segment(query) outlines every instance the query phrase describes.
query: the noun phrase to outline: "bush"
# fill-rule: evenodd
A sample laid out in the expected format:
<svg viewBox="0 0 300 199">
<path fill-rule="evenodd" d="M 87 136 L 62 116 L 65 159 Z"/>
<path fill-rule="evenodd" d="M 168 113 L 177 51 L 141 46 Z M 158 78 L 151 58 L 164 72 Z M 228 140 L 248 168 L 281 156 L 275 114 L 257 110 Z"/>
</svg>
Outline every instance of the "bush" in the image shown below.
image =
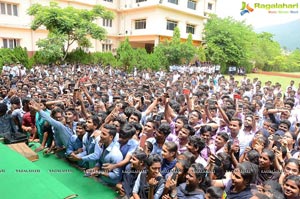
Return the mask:
<svg viewBox="0 0 300 199">
<path fill-rule="evenodd" d="M 86 53 L 82 48 L 78 48 L 69 53 L 68 54 L 65 61 L 69 63 L 78 63 L 87 64 L 91 64 L 93 59 L 92 60 L 92 55 L 90 53 Z"/>
</svg>

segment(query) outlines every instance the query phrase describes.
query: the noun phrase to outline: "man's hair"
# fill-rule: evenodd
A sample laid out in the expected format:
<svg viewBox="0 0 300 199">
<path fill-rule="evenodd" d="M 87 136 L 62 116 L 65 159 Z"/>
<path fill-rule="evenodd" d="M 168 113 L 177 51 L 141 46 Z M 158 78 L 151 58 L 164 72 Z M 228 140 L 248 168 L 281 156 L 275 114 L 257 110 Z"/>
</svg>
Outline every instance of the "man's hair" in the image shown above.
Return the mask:
<svg viewBox="0 0 300 199">
<path fill-rule="evenodd" d="M 96 115 L 92 115 L 87 118 L 90 119 L 91 119 L 93 123 L 94 126 L 95 124 L 96 128 L 97 129 L 102 125 L 100 120 L 98 116 Z"/>
<path fill-rule="evenodd" d="M 286 124 L 288 126 L 288 130 L 291 126 L 291 122 L 288 120 L 281 120 L 279 124 L 279 125 L 282 124 Z"/>
<path fill-rule="evenodd" d="M 154 120 L 150 118 L 148 119 L 147 119 L 146 123 L 150 122 L 151 123 L 153 124 L 153 127 L 156 131 L 158 128 L 158 123 Z"/>
<path fill-rule="evenodd" d="M 70 112 L 74 115 L 76 115 L 76 112 L 74 108 L 68 108 L 64 111 L 66 112 Z"/>
<path fill-rule="evenodd" d="M 135 128 L 132 124 L 128 123 L 124 124 L 121 128 L 119 133 L 119 137 L 122 138 L 127 139 L 125 138 L 130 138 L 136 133 L 136 129 Z"/>
<path fill-rule="evenodd" d="M 21 101 L 20 103 L 20 98 L 16 96 L 14 96 L 10 98 L 10 102 L 11 104 L 15 104 L 20 105 Z"/>
<path fill-rule="evenodd" d="M 171 129 L 169 124 L 165 122 L 161 123 L 162 124 L 158 127 L 158 131 L 164 134 L 165 138 L 166 137 L 171 133 Z"/>
<path fill-rule="evenodd" d="M 138 117 L 138 121 L 140 121 L 142 116 L 141 112 L 137 110 L 133 110 L 135 111 L 129 116 L 132 116 L 133 115 Z"/>
<path fill-rule="evenodd" d="M 125 125 L 127 122 L 127 120 L 120 116 L 117 116 L 117 117 L 112 120 L 114 121 L 118 121 L 116 122 L 120 123 L 120 127 L 122 128 L 124 124 Z"/>
<path fill-rule="evenodd" d="M 239 127 L 242 127 L 242 120 L 240 118 L 234 117 L 230 120 L 233 121 L 238 121 Z"/>
<path fill-rule="evenodd" d="M 124 109 L 124 113 L 127 117 L 128 118 L 129 118 L 131 114 L 135 111 L 135 108 L 133 107 L 129 107 L 131 106 L 127 107 Z"/>
<path fill-rule="evenodd" d="M 26 97 L 22 99 L 22 106 L 26 106 L 30 101 L 30 98 Z"/>
<path fill-rule="evenodd" d="M 188 118 L 187 117 L 183 115 L 179 115 L 176 119 L 177 120 L 175 121 L 180 120 L 185 124 L 188 124 Z"/>
<path fill-rule="evenodd" d="M 198 151 L 197 152 L 199 153 L 204 149 L 205 145 L 205 141 L 201 138 L 197 136 L 193 135 L 195 136 L 190 136 L 188 140 L 189 140 L 188 142 L 196 148 L 198 148 Z"/>
<path fill-rule="evenodd" d="M 109 130 L 109 133 L 112 137 L 113 135 L 113 139 L 114 138 L 117 132 L 117 130 L 115 126 L 110 124 L 106 124 L 102 127 L 104 128 L 108 130 Z"/>
<path fill-rule="evenodd" d="M 64 113 L 63 109 L 59 108 L 61 107 L 57 107 L 55 108 L 51 111 L 51 115 L 54 119 L 54 115 L 57 113 L 62 113 L 60 114 L 64 115 Z"/>
<path fill-rule="evenodd" d="M 6 113 L 8 109 L 6 104 L 4 103 L 0 103 L 0 115 L 2 115 L 6 114 Z"/>
<path fill-rule="evenodd" d="M 81 126 L 84 130 L 86 126 L 86 122 L 84 121 L 79 121 L 77 124 L 77 126 Z"/>
<path fill-rule="evenodd" d="M 145 162 L 146 158 L 147 160 L 147 155 L 144 151 L 140 149 L 136 149 L 132 154 L 132 156 L 135 156 L 139 161 L 144 162 Z"/>
<path fill-rule="evenodd" d="M 180 105 L 177 101 L 173 100 L 171 100 L 170 103 L 169 102 L 171 108 L 177 113 L 179 113 L 180 109 Z"/>
<path fill-rule="evenodd" d="M 210 132 L 212 131 L 212 127 L 210 125 L 206 125 L 204 126 L 200 129 L 200 133 L 202 136 L 203 133 Z"/>
<path fill-rule="evenodd" d="M 191 125 L 187 124 L 186 124 L 181 128 L 187 129 L 189 132 L 189 136 L 193 136 L 195 134 L 195 130 Z"/>
<path fill-rule="evenodd" d="M 196 110 L 192 110 L 191 113 L 193 112 L 197 113 L 199 119 L 203 118 L 202 117 L 202 115 L 200 111 Z"/>
<path fill-rule="evenodd" d="M 143 127 L 140 123 L 136 122 L 131 122 L 131 123 L 137 131 L 141 131 L 143 128 Z"/>
</svg>

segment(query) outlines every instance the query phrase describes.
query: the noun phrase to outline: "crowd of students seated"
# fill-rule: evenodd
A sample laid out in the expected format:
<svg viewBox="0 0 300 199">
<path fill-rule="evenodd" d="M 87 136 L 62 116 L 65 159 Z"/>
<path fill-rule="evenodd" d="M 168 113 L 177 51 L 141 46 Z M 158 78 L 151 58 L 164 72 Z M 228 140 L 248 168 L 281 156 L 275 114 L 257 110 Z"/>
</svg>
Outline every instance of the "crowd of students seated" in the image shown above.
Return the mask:
<svg viewBox="0 0 300 199">
<path fill-rule="evenodd" d="M 209 74 L 202 71 L 197 72 L 193 71 L 152 72 L 135 70 L 134 73 L 127 73 L 110 68 L 89 65 L 83 66 L 68 65 L 64 67 L 54 66 L 37 66 L 29 71 L 11 74 L 8 66 L 1 72 L 0 105 L 0 137 L 16 131 L 28 134 L 30 142 L 40 142 L 36 152 L 43 151 L 43 155 L 63 154 L 65 159 L 83 171 L 83 177 L 95 177 L 102 183 L 115 189 L 119 198 L 142 199 L 172 199 L 176 198 L 207 199 L 227 198 L 232 199 L 300 199 L 300 133 L 300 84 L 296 85 L 293 79 L 287 88 L 282 88 L 279 83 L 269 81 L 263 82 L 256 78 L 252 80 L 245 76 L 241 81 L 237 81 L 234 76 L 225 77 L 218 73 Z"/>
</svg>

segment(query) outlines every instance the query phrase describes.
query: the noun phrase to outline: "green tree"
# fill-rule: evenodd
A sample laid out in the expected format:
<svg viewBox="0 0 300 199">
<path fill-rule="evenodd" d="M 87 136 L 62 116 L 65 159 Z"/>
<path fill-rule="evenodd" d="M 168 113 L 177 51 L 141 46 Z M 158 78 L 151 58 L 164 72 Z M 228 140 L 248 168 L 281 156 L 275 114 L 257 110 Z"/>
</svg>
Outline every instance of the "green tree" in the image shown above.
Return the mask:
<svg viewBox="0 0 300 199">
<path fill-rule="evenodd" d="M 26 48 L 18 47 L 17 47 L 12 50 L 13 55 L 17 61 L 18 61 L 26 67 L 29 67 L 29 62 L 28 62 L 29 60 L 27 50 Z"/>
<path fill-rule="evenodd" d="M 165 53 L 166 51 L 167 53 L 167 43 L 161 43 L 153 49 L 155 50 L 151 56 L 152 63 L 151 64 L 152 68 L 157 70 L 165 68 L 164 69 L 168 70 L 170 65 L 169 61 Z"/>
<path fill-rule="evenodd" d="M 132 70 L 136 64 L 135 53 L 129 42 L 129 40 L 127 36 L 124 42 L 121 42 L 120 46 L 117 49 L 117 59 L 119 63 L 118 64 L 120 68 L 121 66 L 124 70 L 128 71 L 132 71 Z"/>
<path fill-rule="evenodd" d="M 283 57 L 279 57 L 281 56 L 281 51 L 279 43 L 273 40 L 273 36 L 271 33 L 263 32 L 261 33 L 256 34 L 256 39 L 254 44 L 252 48 L 253 55 L 252 59 L 254 60 L 255 66 L 256 67 L 260 69 L 269 71 L 274 70 L 279 70 L 278 60 L 279 61 L 280 59 L 280 63 L 284 60 Z"/>
<path fill-rule="evenodd" d="M 181 61 L 183 57 L 182 50 L 182 46 L 180 40 L 180 31 L 178 27 L 175 27 L 173 34 L 173 36 L 171 41 L 167 47 L 167 49 L 166 47 L 167 52 L 165 52 L 170 64 L 181 64 Z"/>
<path fill-rule="evenodd" d="M 217 64 L 227 67 L 231 65 L 239 66 L 243 66 L 249 70 L 251 66 L 250 58 L 252 57 L 251 51 L 253 42 L 255 38 L 255 33 L 251 26 L 246 25 L 245 22 L 241 22 L 237 21 L 230 17 L 222 19 L 212 14 L 205 26 L 204 31 L 206 46 L 205 50 L 206 50 L 207 59 Z"/>
<path fill-rule="evenodd" d="M 192 34 L 189 34 L 187 39 L 186 42 L 181 45 L 181 49 L 183 61 L 185 64 L 189 64 L 192 59 L 194 58 L 197 51 L 196 47 L 193 46 Z"/>
<path fill-rule="evenodd" d="M 287 68 L 283 71 L 298 72 L 300 71 L 300 50 L 298 49 L 294 50 L 287 58 L 286 63 Z"/>
<path fill-rule="evenodd" d="M 202 46 L 200 46 L 196 48 L 196 58 L 200 61 L 206 61 L 206 59 L 205 48 Z"/>
<path fill-rule="evenodd" d="M 94 59 L 93 57 L 93 61 L 96 65 L 96 63 L 100 64 L 99 63 L 103 65 L 104 66 L 109 66 L 107 65 L 116 66 L 117 61 L 114 55 L 110 52 L 96 52 L 94 53 L 93 54 Z"/>
<path fill-rule="evenodd" d="M 134 55 L 136 62 L 136 67 L 139 69 L 144 69 L 148 68 L 149 61 L 150 61 L 149 59 L 149 55 L 144 48 L 138 48 L 134 50 Z"/>
<path fill-rule="evenodd" d="M 82 48 L 78 48 L 76 49 L 75 49 L 71 52 L 69 52 L 66 58 L 67 62 L 72 63 L 77 63 L 88 64 L 92 64 L 93 62 L 92 55 L 90 53 L 86 53 Z"/>
<path fill-rule="evenodd" d="M 26 48 L 17 47 L 13 49 L 7 48 L 0 48 L 0 71 L 2 70 L 2 66 L 5 64 L 12 64 L 18 62 L 19 62 L 24 65 L 24 66 L 28 68 L 29 66 L 29 61 L 28 57 L 27 50 Z"/>
<path fill-rule="evenodd" d="M 50 2 L 50 6 L 43 6 L 39 4 L 34 4 L 29 8 L 28 13 L 30 16 L 34 16 L 34 19 L 31 25 L 31 29 L 35 30 L 44 25 L 49 32 L 49 36 L 45 39 L 41 39 L 37 44 L 42 50 L 49 51 L 45 53 L 50 53 L 53 55 L 47 55 L 55 58 L 59 57 L 64 60 L 71 45 L 76 42 L 79 47 L 90 47 L 91 44 L 88 38 L 90 37 L 98 40 L 102 40 L 106 37 L 106 32 L 104 28 L 99 26 L 94 22 L 99 18 L 110 19 L 114 18 L 112 12 L 106 10 L 103 6 L 97 5 L 92 10 L 88 10 L 76 9 L 73 7 L 60 8 L 56 2 Z"/>
<path fill-rule="evenodd" d="M 15 62 L 16 60 L 15 55 L 14 57 L 12 49 L 6 48 L 0 48 L 0 68 L 2 71 L 2 66 L 5 64 L 10 64 Z"/>
</svg>

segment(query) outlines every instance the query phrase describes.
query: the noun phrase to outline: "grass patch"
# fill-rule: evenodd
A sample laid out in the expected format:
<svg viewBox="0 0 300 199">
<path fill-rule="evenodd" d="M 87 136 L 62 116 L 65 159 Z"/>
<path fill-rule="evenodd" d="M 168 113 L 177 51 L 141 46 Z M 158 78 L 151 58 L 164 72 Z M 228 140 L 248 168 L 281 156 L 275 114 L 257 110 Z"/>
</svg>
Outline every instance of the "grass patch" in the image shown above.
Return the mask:
<svg viewBox="0 0 300 199">
<path fill-rule="evenodd" d="M 277 76 L 266 75 L 254 73 L 249 73 L 251 74 L 247 74 L 247 78 L 250 78 L 251 80 L 251 81 L 256 77 L 262 82 L 262 86 L 264 86 L 264 83 L 268 81 L 271 81 L 273 85 L 274 84 L 277 82 L 281 84 L 282 86 L 282 90 L 285 91 L 285 90 L 289 85 L 291 80 L 295 80 L 295 85 L 297 86 L 300 82 L 298 78 L 283 77 Z M 236 81 L 239 81 L 243 79 L 243 76 L 241 76 L 235 75 L 234 77 Z M 227 74 L 226 76 L 227 80 L 229 76 Z M 291 74 L 299 74 L 297 73 L 288 73 Z"/>
</svg>

